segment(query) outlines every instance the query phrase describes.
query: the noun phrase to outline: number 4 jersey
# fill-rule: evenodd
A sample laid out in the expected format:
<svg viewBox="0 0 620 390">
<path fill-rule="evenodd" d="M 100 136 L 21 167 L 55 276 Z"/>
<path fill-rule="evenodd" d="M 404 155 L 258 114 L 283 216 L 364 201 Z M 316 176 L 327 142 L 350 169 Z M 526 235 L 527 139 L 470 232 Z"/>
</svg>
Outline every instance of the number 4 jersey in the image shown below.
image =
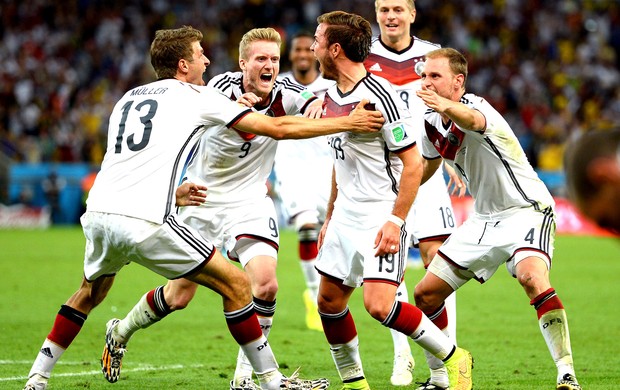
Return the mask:
<svg viewBox="0 0 620 390">
<path fill-rule="evenodd" d="M 251 111 L 211 88 L 193 85 L 173 79 L 164 79 L 129 90 L 116 104 L 110 116 L 106 151 L 101 167 L 87 201 L 87 210 L 124 215 L 159 223 L 174 209 L 175 191 L 180 182 L 183 167 L 192 149 L 206 129 L 214 126 L 226 128 L 231 126 Z"/>
</svg>

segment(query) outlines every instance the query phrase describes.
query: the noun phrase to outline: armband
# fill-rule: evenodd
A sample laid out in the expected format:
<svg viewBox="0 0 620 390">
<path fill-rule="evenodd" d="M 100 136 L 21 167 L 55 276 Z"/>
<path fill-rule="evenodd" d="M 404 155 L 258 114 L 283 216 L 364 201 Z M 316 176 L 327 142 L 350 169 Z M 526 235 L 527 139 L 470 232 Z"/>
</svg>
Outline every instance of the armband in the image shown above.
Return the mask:
<svg viewBox="0 0 620 390">
<path fill-rule="evenodd" d="M 402 227 L 405 221 L 397 216 L 390 214 L 387 220 L 397 225 L 399 228 Z"/>
</svg>

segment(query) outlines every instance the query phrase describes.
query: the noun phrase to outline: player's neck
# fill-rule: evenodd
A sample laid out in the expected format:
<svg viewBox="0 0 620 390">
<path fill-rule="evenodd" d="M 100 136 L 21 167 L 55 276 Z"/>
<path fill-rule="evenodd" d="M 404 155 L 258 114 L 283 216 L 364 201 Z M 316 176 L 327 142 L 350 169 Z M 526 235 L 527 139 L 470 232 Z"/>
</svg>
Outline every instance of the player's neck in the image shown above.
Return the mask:
<svg viewBox="0 0 620 390">
<path fill-rule="evenodd" d="M 363 64 L 364 63 L 355 63 L 351 62 L 349 66 L 347 66 L 343 69 L 340 69 L 337 80 L 337 87 L 341 93 L 346 93 L 351 91 L 359 82 L 362 79 L 367 75 L 367 71 Z"/>
<path fill-rule="evenodd" d="M 319 76 L 319 72 L 315 69 L 310 69 L 302 71 L 298 70 L 293 70 L 293 76 L 296 82 L 297 82 L 302 85 L 306 86 L 310 84 L 315 81 L 318 77 Z"/>
<path fill-rule="evenodd" d="M 405 49 L 410 45 L 413 38 L 412 38 L 409 33 L 396 37 L 391 37 L 381 34 L 380 38 L 383 44 L 388 47 L 395 51 L 399 52 Z"/>
</svg>

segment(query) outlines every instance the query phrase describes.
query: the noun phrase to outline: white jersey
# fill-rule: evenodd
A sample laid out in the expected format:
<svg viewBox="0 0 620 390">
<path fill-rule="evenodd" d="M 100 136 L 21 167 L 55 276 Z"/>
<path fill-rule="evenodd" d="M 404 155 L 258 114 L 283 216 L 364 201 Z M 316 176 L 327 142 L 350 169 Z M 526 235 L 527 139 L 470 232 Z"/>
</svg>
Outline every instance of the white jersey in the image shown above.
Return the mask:
<svg viewBox="0 0 620 390">
<path fill-rule="evenodd" d="M 415 71 L 415 67 L 418 62 L 424 62 L 426 53 L 433 50 L 440 48 L 441 46 L 428 41 L 422 40 L 413 35 L 410 46 L 398 52 L 384 44 L 379 37 L 374 37 L 371 46 L 371 51 L 364 63 L 369 72 L 386 79 L 391 83 L 401 98 L 412 112 L 414 119 L 418 120 L 423 114 L 425 110 L 425 106 L 422 101 L 417 97 L 415 92 L 421 88 L 421 78 Z"/>
<path fill-rule="evenodd" d="M 311 92 L 320 99 L 323 99 L 325 93 L 329 88 L 335 84 L 335 81 L 325 79 L 320 74 L 312 83 L 302 86 L 306 89 Z M 281 73 L 278 77 L 278 80 L 282 81 L 287 80 L 292 83 L 300 85 L 303 85 L 294 78 L 292 71 L 290 71 Z"/>
<path fill-rule="evenodd" d="M 348 219 L 352 224 L 368 222 L 368 217 L 375 219 L 380 215 L 384 220 L 391 212 L 398 193 L 402 168 L 402 161 L 395 153 L 415 146 L 416 142 L 413 134 L 411 115 L 388 81 L 369 73 L 350 91 L 342 95 L 334 85 L 325 94 L 323 117 L 335 117 L 348 115 L 363 98 L 369 99 L 371 104 L 384 115 L 385 122 L 380 132 L 369 134 L 340 133 L 339 135 L 330 137 L 338 189 L 338 193 L 332 218 Z"/>
<path fill-rule="evenodd" d="M 132 89 L 117 102 L 110 116 L 106 152 L 99 172 L 87 199 L 87 210 L 129 216 L 161 224 L 175 208 L 175 191 L 180 182 L 183 165 L 188 158 L 190 151 L 207 128 L 226 128 L 232 126 L 251 110 L 235 103 L 212 88 L 185 83 L 174 79 L 164 79 Z"/>
<path fill-rule="evenodd" d="M 311 138 L 295 140 L 279 140 L 275 160 L 274 170 L 275 176 L 275 190 L 281 200 L 287 218 L 294 217 L 304 211 L 316 211 L 318 219 L 323 220 L 331 189 L 332 163 L 331 151 L 326 135 Z M 328 80 L 319 75 L 317 79 L 304 87 L 319 98 L 323 99 L 328 88 L 336 83 L 332 80 Z M 297 83 L 291 71 L 280 74 L 279 79 L 291 83 Z"/>
<path fill-rule="evenodd" d="M 463 130 L 454 123 L 443 124 L 440 114 L 429 108 L 425 114 L 425 133 L 421 148 L 424 158 L 434 159 L 440 156 L 451 165 L 468 184 L 469 190 L 475 200 L 474 211 L 481 215 L 491 216 L 516 208 L 532 207 L 537 210 L 541 211 L 550 206 L 554 206 L 553 198 L 530 164 L 518 140 L 507 122 L 486 100 L 473 94 L 465 94 L 460 101 L 468 107 L 480 111 L 486 118 L 486 130 L 479 132 Z"/>
<path fill-rule="evenodd" d="M 243 202 L 254 199 L 259 199 L 267 194 L 266 184 L 272 168 L 278 141 L 266 136 L 260 136 L 224 127 L 213 127 L 207 131 L 201 139 L 198 150 L 192 159 L 187 170 L 187 177 L 190 181 L 207 186 L 207 198 L 210 203 L 219 204 Z M 258 112 L 273 117 L 303 113 L 308 104 L 316 99 L 314 95 L 299 86 L 276 82 L 272 91 L 268 106 L 255 105 L 253 109 Z M 207 85 L 218 89 L 232 100 L 236 100 L 244 93 L 241 72 L 227 72 L 211 79 Z"/>
<path fill-rule="evenodd" d="M 422 141 L 423 117 L 426 107 L 422 100 L 415 94 L 421 87 L 421 78 L 415 71 L 416 64 L 425 61 L 425 55 L 430 51 L 440 48 L 440 45 L 425 41 L 413 36 L 408 47 L 400 51 L 395 51 L 383 43 L 379 37 L 373 38 L 370 54 L 364 64 L 371 73 L 383 77 L 389 81 L 410 110 L 415 126 L 415 136 L 418 143 Z M 413 243 L 417 246 L 420 241 L 444 239 L 451 233 L 455 225 L 452 215 L 452 207 L 448 191 L 443 174 L 443 170 L 439 169 L 433 176 L 420 187 L 407 219 L 408 230 L 413 234 Z"/>
</svg>

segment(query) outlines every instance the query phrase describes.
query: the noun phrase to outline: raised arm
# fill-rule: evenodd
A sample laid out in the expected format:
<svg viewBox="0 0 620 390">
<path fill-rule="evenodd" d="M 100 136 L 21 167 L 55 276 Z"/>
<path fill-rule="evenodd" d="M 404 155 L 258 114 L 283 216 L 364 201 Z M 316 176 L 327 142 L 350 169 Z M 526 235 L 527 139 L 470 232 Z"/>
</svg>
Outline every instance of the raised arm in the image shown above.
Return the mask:
<svg viewBox="0 0 620 390">
<path fill-rule="evenodd" d="M 470 108 L 460 102 L 451 100 L 440 96 L 435 92 L 424 88 L 416 92 L 417 96 L 421 98 L 427 106 L 451 120 L 460 128 L 464 130 L 479 131 L 485 130 L 486 126 L 486 119 L 480 111 Z"/>
<path fill-rule="evenodd" d="M 379 131 L 383 125 L 385 120 L 379 111 L 370 111 L 363 108 L 370 101 L 363 99 L 349 116 L 334 118 L 311 119 L 293 116 L 271 117 L 265 115 L 254 113 L 249 113 L 239 120 L 234 127 L 242 131 L 271 137 L 275 139 L 299 139 L 308 138 L 347 131 L 359 133 L 370 133 Z"/>
</svg>

